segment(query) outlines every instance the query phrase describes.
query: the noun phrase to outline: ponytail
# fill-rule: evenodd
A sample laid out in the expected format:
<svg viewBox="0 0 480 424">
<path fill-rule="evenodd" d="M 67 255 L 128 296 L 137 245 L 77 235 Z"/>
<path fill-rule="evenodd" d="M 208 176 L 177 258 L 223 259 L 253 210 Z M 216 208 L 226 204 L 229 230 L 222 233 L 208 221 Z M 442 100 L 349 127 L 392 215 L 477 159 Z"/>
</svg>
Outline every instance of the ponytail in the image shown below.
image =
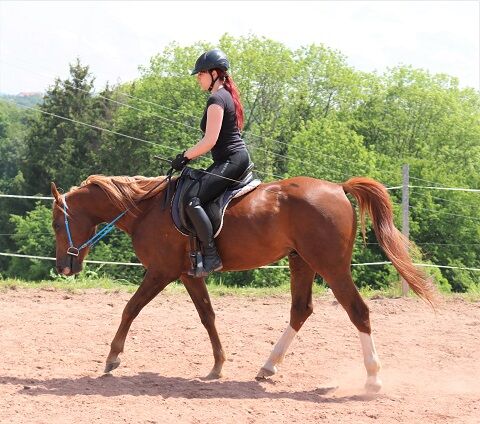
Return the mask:
<svg viewBox="0 0 480 424">
<path fill-rule="evenodd" d="M 219 79 L 223 81 L 224 88 L 231 94 L 235 107 L 236 119 L 237 126 L 239 130 L 243 130 L 244 118 L 244 110 L 240 98 L 240 93 L 231 76 L 224 71 L 220 69 L 216 69 L 219 76 Z"/>
</svg>

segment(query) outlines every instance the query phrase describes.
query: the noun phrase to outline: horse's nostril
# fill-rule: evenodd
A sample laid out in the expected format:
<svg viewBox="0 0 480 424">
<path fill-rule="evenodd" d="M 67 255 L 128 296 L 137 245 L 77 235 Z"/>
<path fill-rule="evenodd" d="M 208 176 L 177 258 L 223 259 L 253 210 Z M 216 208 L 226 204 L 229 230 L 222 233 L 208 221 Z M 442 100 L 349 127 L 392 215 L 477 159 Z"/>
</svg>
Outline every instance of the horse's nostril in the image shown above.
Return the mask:
<svg viewBox="0 0 480 424">
<path fill-rule="evenodd" d="M 58 274 L 62 274 L 63 272 L 63 267 L 57 266 L 56 269 Z"/>
</svg>

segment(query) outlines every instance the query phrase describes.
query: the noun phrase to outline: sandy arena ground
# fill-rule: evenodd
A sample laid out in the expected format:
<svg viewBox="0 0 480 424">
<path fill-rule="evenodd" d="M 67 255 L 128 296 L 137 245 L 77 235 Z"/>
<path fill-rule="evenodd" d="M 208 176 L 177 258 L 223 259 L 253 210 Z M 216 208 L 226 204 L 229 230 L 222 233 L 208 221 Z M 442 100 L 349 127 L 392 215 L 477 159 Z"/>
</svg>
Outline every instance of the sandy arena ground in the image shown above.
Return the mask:
<svg viewBox="0 0 480 424">
<path fill-rule="evenodd" d="M 268 382 L 256 382 L 254 377 L 288 323 L 290 303 L 288 295 L 268 298 L 218 297 L 212 299 L 217 318 L 217 326 L 228 357 L 222 380 L 202 381 L 213 364 L 209 339 L 187 294 L 160 294 L 133 323 L 120 366 L 111 376 L 102 376 L 106 356 L 125 304 L 131 295 L 126 293 L 108 293 L 98 290 L 75 294 L 54 290 L 11 289 L 0 292 L 0 423 L 314 423 L 480 423 L 480 304 L 451 299 L 436 314 L 419 299 L 378 299 L 368 301 L 376 344 L 383 367 L 381 375 L 385 386 L 378 395 L 366 395 L 363 390 L 365 375 L 358 336 L 344 311 L 330 294 L 315 298 L 315 311 L 292 344 L 279 373 Z"/>
</svg>

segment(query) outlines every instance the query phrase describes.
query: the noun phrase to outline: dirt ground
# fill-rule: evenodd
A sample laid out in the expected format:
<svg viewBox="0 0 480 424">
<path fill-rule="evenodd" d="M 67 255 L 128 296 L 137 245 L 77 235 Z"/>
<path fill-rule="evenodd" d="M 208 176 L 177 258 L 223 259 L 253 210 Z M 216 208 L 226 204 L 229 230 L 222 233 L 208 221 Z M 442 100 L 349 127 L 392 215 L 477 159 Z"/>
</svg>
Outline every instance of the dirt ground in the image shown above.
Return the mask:
<svg viewBox="0 0 480 424">
<path fill-rule="evenodd" d="M 187 294 L 161 294 L 145 308 L 132 325 L 120 367 L 109 376 L 102 376 L 106 356 L 125 304 L 131 295 L 96 290 L 75 294 L 55 290 L 9 289 L 0 293 L 0 423 L 7 423 L 295 423 L 472 423 L 480 423 L 480 303 L 470 303 L 457 299 L 447 301 L 436 314 L 425 304 L 417 299 L 377 299 L 368 301 L 377 349 L 383 366 L 381 374 L 384 386 L 378 395 L 367 395 L 363 390 L 365 375 L 358 336 L 344 311 L 330 294 L 315 298 L 315 310 L 294 341 L 277 375 L 267 382 L 256 382 L 254 377 L 288 323 L 290 297 L 253 298 L 225 296 L 212 299 L 217 318 L 217 326 L 228 357 L 222 380 L 202 381 L 213 364 L 209 339 Z"/>
</svg>

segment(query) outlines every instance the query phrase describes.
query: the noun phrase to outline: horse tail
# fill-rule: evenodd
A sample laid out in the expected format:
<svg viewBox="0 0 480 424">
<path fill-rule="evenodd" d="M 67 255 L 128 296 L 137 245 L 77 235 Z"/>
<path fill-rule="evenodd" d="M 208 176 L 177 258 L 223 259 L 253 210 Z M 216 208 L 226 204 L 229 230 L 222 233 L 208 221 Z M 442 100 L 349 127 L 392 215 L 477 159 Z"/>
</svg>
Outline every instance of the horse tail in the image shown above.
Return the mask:
<svg viewBox="0 0 480 424">
<path fill-rule="evenodd" d="M 354 177 L 342 184 L 344 191 L 354 196 L 359 204 L 362 233 L 365 239 L 365 212 L 367 212 L 371 219 L 375 233 L 380 245 L 388 258 L 400 274 L 407 282 L 411 289 L 421 298 L 428 302 L 433 306 L 435 305 L 437 292 L 433 283 L 427 277 L 424 272 L 415 267 L 409 254 L 408 250 L 411 245 L 409 241 L 395 226 L 393 220 L 393 210 L 390 197 L 385 187 L 380 183 L 372 179 L 364 177 Z"/>
</svg>

